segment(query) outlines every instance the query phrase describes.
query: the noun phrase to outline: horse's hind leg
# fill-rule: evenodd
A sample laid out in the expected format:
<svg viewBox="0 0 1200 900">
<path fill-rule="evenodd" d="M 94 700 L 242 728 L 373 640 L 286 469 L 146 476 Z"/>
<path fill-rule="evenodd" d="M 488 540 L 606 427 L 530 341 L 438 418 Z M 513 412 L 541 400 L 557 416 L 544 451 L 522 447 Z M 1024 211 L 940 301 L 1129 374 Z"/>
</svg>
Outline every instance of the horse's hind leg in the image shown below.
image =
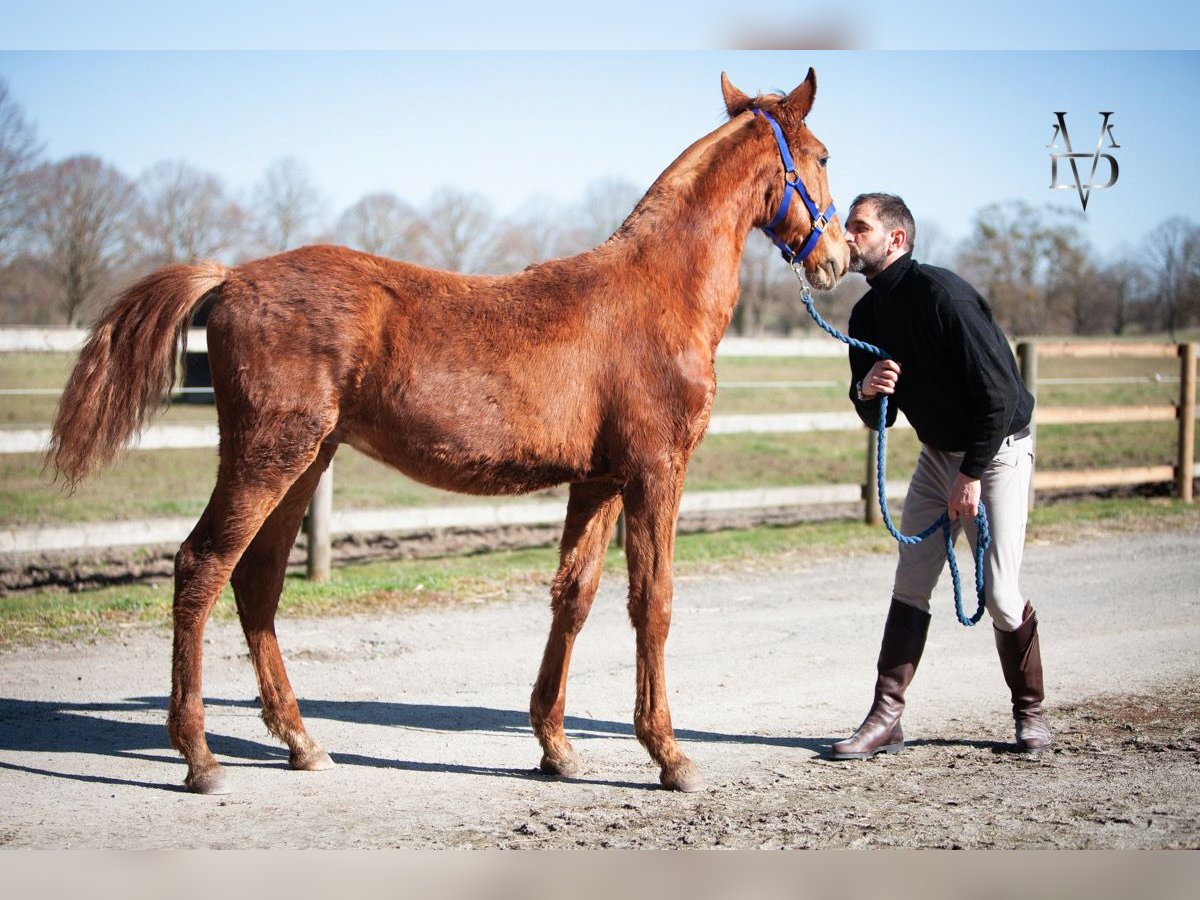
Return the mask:
<svg viewBox="0 0 1200 900">
<path fill-rule="evenodd" d="M 580 772 L 580 761 L 564 733 L 563 722 L 568 670 L 573 644 L 589 613 L 598 586 L 613 525 L 621 508 L 618 487 L 608 483 L 572 484 L 560 553 L 560 565 L 552 587 L 553 620 L 538 678 L 531 697 L 531 723 L 544 752 L 540 766 L 548 775 L 573 776 Z"/>
<path fill-rule="evenodd" d="M 202 690 L 202 647 L 204 626 L 221 591 L 248 545 L 293 483 L 314 461 L 324 432 L 322 424 L 315 422 L 275 422 L 271 435 L 259 435 L 262 447 L 223 438 L 217 483 L 207 509 L 176 555 L 172 687 L 167 727 L 173 744 L 183 755 L 189 768 L 185 784 L 196 793 L 215 793 L 227 791 L 225 772 L 206 744 Z"/>
<path fill-rule="evenodd" d="M 648 472 L 627 484 L 623 491 L 627 522 L 626 550 L 630 581 L 629 614 L 636 631 L 637 669 L 637 694 L 635 708 L 635 734 L 661 768 L 660 780 L 665 787 L 683 791 L 694 791 L 704 788 L 704 781 L 695 765 L 679 748 L 673 733 L 666 683 L 664 649 L 670 625 L 673 594 L 673 557 L 676 525 L 684 475 L 683 466 L 674 469 Z"/>
<path fill-rule="evenodd" d="M 241 622 L 256 672 L 264 722 L 269 731 L 290 748 L 290 766 L 296 769 L 313 771 L 331 768 L 333 764 L 327 753 L 307 734 L 281 657 L 274 626 L 274 621 L 286 572 L 288 557 L 297 535 L 308 503 L 322 474 L 327 468 L 336 449 L 336 445 L 322 445 L 317 458 L 292 486 L 245 551 L 233 572 L 231 581 Z"/>
</svg>

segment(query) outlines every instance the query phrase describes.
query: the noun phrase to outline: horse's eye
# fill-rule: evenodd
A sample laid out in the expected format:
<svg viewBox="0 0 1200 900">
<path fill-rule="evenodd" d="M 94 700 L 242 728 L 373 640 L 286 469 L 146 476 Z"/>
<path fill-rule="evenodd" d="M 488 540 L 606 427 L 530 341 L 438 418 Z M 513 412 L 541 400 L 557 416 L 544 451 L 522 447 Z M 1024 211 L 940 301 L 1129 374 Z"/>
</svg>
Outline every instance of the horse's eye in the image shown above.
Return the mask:
<svg viewBox="0 0 1200 900">
<path fill-rule="evenodd" d="M 828 156 L 820 158 L 819 163 L 822 168 L 826 168 L 829 160 Z"/>
</svg>

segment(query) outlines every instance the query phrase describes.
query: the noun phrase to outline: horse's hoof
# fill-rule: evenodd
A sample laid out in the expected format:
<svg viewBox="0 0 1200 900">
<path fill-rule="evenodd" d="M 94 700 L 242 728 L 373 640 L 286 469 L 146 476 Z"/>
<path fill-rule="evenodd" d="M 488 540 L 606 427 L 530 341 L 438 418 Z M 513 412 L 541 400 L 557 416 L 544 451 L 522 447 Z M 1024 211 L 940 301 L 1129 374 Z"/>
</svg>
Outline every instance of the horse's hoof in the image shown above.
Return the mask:
<svg viewBox="0 0 1200 900">
<path fill-rule="evenodd" d="M 695 765 L 690 761 L 673 769 L 664 768 L 661 773 L 660 780 L 664 788 L 687 793 L 701 791 L 705 789 L 707 785 L 702 775 Z"/>
<path fill-rule="evenodd" d="M 200 794 L 215 795 L 227 794 L 231 792 L 226 772 L 222 766 L 217 766 L 198 772 L 190 772 L 186 778 L 184 784 L 191 792 Z"/>
<path fill-rule="evenodd" d="M 543 754 L 539 767 L 544 774 L 554 777 L 563 777 L 572 778 L 580 776 L 583 769 L 581 760 L 578 754 L 572 751 L 566 756 L 555 759 Z"/>
<path fill-rule="evenodd" d="M 335 764 L 329 755 L 324 749 L 318 747 L 304 753 L 291 753 L 289 760 L 289 764 L 292 769 L 300 771 L 322 771 L 334 768 Z"/>
</svg>

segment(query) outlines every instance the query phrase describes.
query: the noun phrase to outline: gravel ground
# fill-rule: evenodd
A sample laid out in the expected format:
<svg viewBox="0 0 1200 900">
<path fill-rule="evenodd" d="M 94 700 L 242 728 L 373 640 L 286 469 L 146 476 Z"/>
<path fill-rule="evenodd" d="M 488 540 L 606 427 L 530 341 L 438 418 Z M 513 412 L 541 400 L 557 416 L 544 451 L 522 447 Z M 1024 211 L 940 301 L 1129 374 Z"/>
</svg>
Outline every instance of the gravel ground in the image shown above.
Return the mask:
<svg viewBox="0 0 1200 900">
<path fill-rule="evenodd" d="M 526 707 L 550 616 L 541 592 L 457 607 L 399 612 L 385 617 L 280 620 L 279 635 L 306 721 L 339 765 L 324 773 L 294 773 L 258 718 L 254 678 L 236 623 L 213 623 L 208 630 L 205 682 L 212 748 L 230 769 L 233 795 L 203 798 L 182 791 L 183 764 L 168 744 L 164 728 L 170 634 L 141 627 L 95 643 L 21 648 L 0 655 L 0 845 L 10 847 L 1007 847 L 1200 847 L 1200 597 L 1197 585 L 1200 528 L 1029 545 L 1024 580 L 1040 616 L 1050 715 L 1058 748 L 1033 759 L 1007 751 L 1012 727 L 989 624 L 967 630 L 955 623 L 944 578 L 923 666 L 909 694 L 905 753 L 858 763 L 824 761 L 826 745 L 856 726 L 868 704 L 893 563 L 891 555 L 851 557 L 784 569 L 751 566 L 680 578 L 667 657 L 677 735 L 709 779 L 706 792 L 685 796 L 658 789 L 656 769 L 632 735 L 633 643 L 619 580 L 607 579 L 575 651 L 566 727 L 587 768 L 580 779 L 556 782 L 535 774 L 539 751 L 528 727 Z"/>
</svg>

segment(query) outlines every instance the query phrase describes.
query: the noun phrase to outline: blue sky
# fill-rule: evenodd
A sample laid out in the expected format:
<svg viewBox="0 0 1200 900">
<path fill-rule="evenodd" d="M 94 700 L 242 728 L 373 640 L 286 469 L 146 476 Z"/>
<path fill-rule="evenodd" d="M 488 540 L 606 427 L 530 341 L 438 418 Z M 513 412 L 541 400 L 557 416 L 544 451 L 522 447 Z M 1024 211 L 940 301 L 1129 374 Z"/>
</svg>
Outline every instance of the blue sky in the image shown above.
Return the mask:
<svg viewBox="0 0 1200 900">
<path fill-rule="evenodd" d="M 718 78 L 723 69 L 746 92 L 792 88 L 813 65 L 821 84 L 809 125 L 831 150 L 831 188 L 843 206 L 858 191 L 884 189 L 904 194 L 919 219 L 935 221 L 950 238 L 961 237 L 980 206 L 1012 199 L 1078 209 L 1074 191 L 1050 191 L 1049 143 L 1056 110 L 1066 110 L 1074 142 L 1095 145 L 1102 110 L 1111 110 L 1121 178 L 1112 190 L 1092 193 L 1085 219 L 1087 231 L 1102 253 L 1138 238 L 1169 214 L 1190 214 L 1200 196 L 1200 174 L 1194 162 L 1200 127 L 1178 100 L 1200 95 L 1200 52 L 737 52 L 733 51 L 623 52 L 204 52 L 0 52 L 0 71 L 54 158 L 93 152 L 134 177 L 158 160 L 181 158 L 221 176 L 233 191 L 246 191 L 272 160 L 288 154 L 304 160 L 335 213 L 372 190 L 390 190 L 418 205 L 438 186 L 450 184 L 485 195 L 505 214 L 537 194 L 572 202 L 595 179 L 613 174 L 646 186 L 686 145 L 724 121 Z"/>
</svg>

